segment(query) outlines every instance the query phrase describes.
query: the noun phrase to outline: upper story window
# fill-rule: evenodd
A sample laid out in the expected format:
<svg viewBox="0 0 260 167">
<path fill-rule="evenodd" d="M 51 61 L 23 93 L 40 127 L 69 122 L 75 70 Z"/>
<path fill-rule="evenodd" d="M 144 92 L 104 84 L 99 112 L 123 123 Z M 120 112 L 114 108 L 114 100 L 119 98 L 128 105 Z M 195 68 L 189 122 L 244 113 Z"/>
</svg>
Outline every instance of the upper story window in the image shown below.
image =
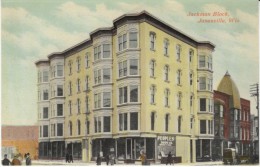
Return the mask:
<svg viewBox="0 0 260 167">
<path fill-rule="evenodd" d="M 96 47 L 94 47 L 94 61 L 101 59 L 101 45 L 100 45 Z"/>
<path fill-rule="evenodd" d="M 68 95 L 72 95 L 72 83 L 73 82 L 69 81 L 68 88 Z"/>
<path fill-rule="evenodd" d="M 211 54 L 208 58 L 208 69 L 212 70 L 212 59 Z"/>
<path fill-rule="evenodd" d="M 95 93 L 94 96 L 94 108 L 96 109 L 101 108 L 101 93 Z"/>
<path fill-rule="evenodd" d="M 69 136 L 72 136 L 72 129 L 73 131 L 72 123 L 73 122 L 69 121 Z"/>
<path fill-rule="evenodd" d="M 57 85 L 57 96 L 63 96 L 63 85 Z"/>
<path fill-rule="evenodd" d="M 89 113 L 90 112 L 89 103 L 89 98 L 90 97 L 86 96 L 85 101 L 86 109 L 86 113 Z"/>
<path fill-rule="evenodd" d="M 193 81 L 193 73 L 190 73 L 190 85 L 192 85 Z"/>
<path fill-rule="evenodd" d="M 72 73 L 72 61 L 69 61 L 68 65 L 69 69 L 69 75 L 73 74 Z"/>
<path fill-rule="evenodd" d="M 87 75 L 85 79 L 85 90 L 89 90 L 90 89 L 89 82 L 89 76 Z"/>
<path fill-rule="evenodd" d="M 180 92 L 178 92 L 177 97 L 177 107 L 179 110 L 182 109 L 182 93 Z"/>
<path fill-rule="evenodd" d="M 154 131 L 155 127 L 155 112 L 152 112 L 151 115 L 151 130 Z"/>
<path fill-rule="evenodd" d="M 47 115 L 49 114 L 48 109 L 50 108 L 46 107 L 43 107 L 43 119 L 48 119 L 49 116 Z"/>
<path fill-rule="evenodd" d="M 154 32 L 150 32 L 150 50 L 155 50 L 155 44 L 156 34 Z"/>
<path fill-rule="evenodd" d="M 138 72 L 139 68 L 138 61 L 138 59 L 128 59 L 130 60 L 125 60 L 118 63 L 118 74 L 119 78 L 124 77 L 129 75 L 131 76 L 140 74 Z"/>
<path fill-rule="evenodd" d="M 178 133 L 182 132 L 181 131 L 181 127 L 182 117 L 180 116 L 178 116 Z"/>
<path fill-rule="evenodd" d="M 181 70 L 177 70 L 177 85 L 181 85 Z"/>
<path fill-rule="evenodd" d="M 111 92 L 101 92 L 103 93 L 98 92 L 100 93 L 95 93 L 94 96 L 94 107 L 95 109 L 102 108 L 111 107 L 111 103 L 112 105 L 111 100 L 112 102 Z M 86 100 L 87 104 L 88 106 L 88 103 Z"/>
<path fill-rule="evenodd" d="M 155 104 L 155 89 L 156 89 L 155 85 L 152 85 L 150 88 L 150 102 L 151 104 Z"/>
<path fill-rule="evenodd" d="M 109 116 L 97 116 L 99 117 L 95 117 L 94 120 L 94 125 L 95 133 L 108 132 L 112 131 L 111 130 L 111 117 Z"/>
<path fill-rule="evenodd" d="M 208 90 L 211 91 L 213 90 L 213 80 L 210 78 L 208 78 Z"/>
<path fill-rule="evenodd" d="M 118 50 L 121 51 L 127 48 L 127 36 L 128 35 L 124 34 L 118 37 Z"/>
<path fill-rule="evenodd" d="M 96 84 L 100 84 L 101 82 L 101 69 L 97 69 L 99 70 L 95 70 L 94 73 L 94 83 Z"/>
<path fill-rule="evenodd" d="M 119 116 L 119 131 L 123 131 L 128 129 L 128 125 L 127 127 L 128 123 L 128 113 L 120 113 Z"/>
<path fill-rule="evenodd" d="M 168 56 L 168 52 L 169 40 L 167 39 L 165 39 L 163 45 L 164 43 L 164 55 L 167 56 Z"/>
<path fill-rule="evenodd" d="M 176 45 L 176 60 L 179 61 L 181 60 L 181 46 L 180 45 Z"/>
<path fill-rule="evenodd" d="M 164 67 L 164 79 L 165 81 L 169 81 L 169 67 L 170 66 L 166 65 Z"/>
<path fill-rule="evenodd" d="M 129 86 L 130 88 L 130 102 L 138 102 L 138 85 L 131 85 Z"/>
<path fill-rule="evenodd" d="M 111 92 L 103 92 L 103 107 L 111 107 Z"/>
<path fill-rule="evenodd" d="M 192 62 L 192 59 L 194 55 L 194 50 L 190 49 L 189 52 L 189 62 Z"/>
<path fill-rule="evenodd" d="M 63 65 L 57 65 L 57 76 L 59 77 L 63 76 Z"/>
<path fill-rule="evenodd" d="M 48 75 L 49 77 L 49 72 L 47 71 L 43 71 L 43 82 L 48 82 L 49 80 Z"/>
<path fill-rule="evenodd" d="M 81 67 L 81 63 L 80 62 L 81 60 L 79 56 L 77 59 L 77 67 L 76 65 L 77 72 L 79 72 Z"/>
<path fill-rule="evenodd" d="M 80 90 L 80 83 L 81 83 L 79 78 L 78 78 L 76 83 L 77 85 L 77 91 L 79 94 Z"/>
<path fill-rule="evenodd" d="M 85 67 L 88 68 L 90 64 L 90 54 L 91 53 L 87 52 L 85 58 Z"/>
<path fill-rule="evenodd" d="M 57 104 L 57 116 L 63 116 L 63 104 Z"/>
<path fill-rule="evenodd" d="M 206 90 L 206 77 L 199 77 L 199 90 Z"/>
<path fill-rule="evenodd" d="M 119 100 L 119 104 L 122 104 L 130 102 L 130 103 L 135 102 L 139 102 L 139 92 L 138 88 L 139 89 L 138 85 L 131 85 L 127 86 L 119 88 L 119 94 L 118 98 Z M 128 96 L 129 94 L 129 98 Z"/>
<path fill-rule="evenodd" d="M 49 100 L 49 93 L 48 89 L 44 89 L 46 90 L 43 90 L 43 100 Z"/>
<path fill-rule="evenodd" d="M 168 132 L 169 128 L 169 114 L 166 114 L 165 117 L 165 131 Z"/>
<path fill-rule="evenodd" d="M 42 75 L 40 71 L 38 71 L 38 83 L 41 83 L 42 79 Z"/>
<path fill-rule="evenodd" d="M 81 102 L 79 98 L 77 100 L 77 113 L 80 114 L 81 112 Z"/>
<path fill-rule="evenodd" d="M 169 89 L 165 89 L 165 93 L 164 91 L 165 95 L 165 101 L 164 99 L 165 105 L 164 103 L 165 107 L 168 107 L 169 105 L 169 96 L 170 92 Z"/>
<path fill-rule="evenodd" d="M 138 44 L 138 40 L 137 42 L 138 37 L 137 36 L 137 32 L 130 32 L 129 35 L 129 48 L 137 48 Z"/>
<path fill-rule="evenodd" d="M 77 131 L 78 133 L 76 134 L 80 135 L 81 133 L 81 124 L 80 120 L 77 120 Z"/>
<path fill-rule="evenodd" d="M 69 115 L 72 115 L 72 102 L 73 101 L 69 100 L 68 105 Z"/>
<path fill-rule="evenodd" d="M 110 56 L 110 44 L 103 44 L 103 58 L 109 58 Z"/>
<path fill-rule="evenodd" d="M 150 63 L 150 76 L 153 77 L 155 76 L 155 60 L 151 60 Z"/>
<path fill-rule="evenodd" d="M 43 125 L 43 137 L 48 137 L 49 136 L 48 133 L 49 135 L 48 127 L 50 126 L 46 125 Z"/>
<path fill-rule="evenodd" d="M 220 105 L 220 117 L 223 118 L 223 116 L 224 110 L 223 105 Z M 241 112 L 240 111 L 240 113 L 241 113 Z"/>
<path fill-rule="evenodd" d="M 63 123 L 57 123 L 57 136 L 63 136 Z"/>
<path fill-rule="evenodd" d="M 128 97 L 127 93 L 128 91 L 127 90 L 127 86 L 120 88 L 119 89 L 119 104 L 127 103 L 127 97 Z"/>
<path fill-rule="evenodd" d="M 119 116 L 119 131 L 134 130 L 138 130 L 138 112 L 131 112 L 129 113 L 120 113 Z"/>
<path fill-rule="evenodd" d="M 200 105 L 200 110 L 201 112 L 205 112 L 206 110 L 206 105 L 207 107 L 206 102 L 206 98 L 200 98 L 199 100 L 200 104 L 199 107 Z"/>
<path fill-rule="evenodd" d="M 199 68 L 205 68 L 206 66 L 206 56 L 204 55 L 200 55 L 199 58 Z"/>
<path fill-rule="evenodd" d="M 111 68 L 104 68 L 103 71 L 103 83 L 110 83 L 111 81 Z"/>
</svg>

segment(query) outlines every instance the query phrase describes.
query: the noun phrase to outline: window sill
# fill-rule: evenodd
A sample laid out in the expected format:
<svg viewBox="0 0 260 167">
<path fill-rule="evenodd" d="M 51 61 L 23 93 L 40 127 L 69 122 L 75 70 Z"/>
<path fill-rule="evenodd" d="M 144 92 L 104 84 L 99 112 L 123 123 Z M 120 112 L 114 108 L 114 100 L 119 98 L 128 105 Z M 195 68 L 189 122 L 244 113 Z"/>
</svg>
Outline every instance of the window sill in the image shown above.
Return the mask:
<svg viewBox="0 0 260 167">
<path fill-rule="evenodd" d="M 131 105 L 141 105 L 141 103 L 139 102 L 133 102 L 129 103 L 117 104 L 117 107 L 119 107 Z"/>
<path fill-rule="evenodd" d="M 149 103 L 152 105 L 156 105 L 156 103 Z"/>
<path fill-rule="evenodd" d="M 138 48 L 127 48 L 120 51 L 117 51 L 116 55 L 118 56 L 119 55 L 126 52 L 131 51 L 139 51 L 142 49 Z"/>
<path fill-rule="evenodd" d="M 176 85 L 182 87 L 182 84 L 177 83 L 179 84 Z"/>
<path fill-rule="evenodd" d="M 107 110 L 113 110 L 113 108 L 111 107 L 104 107 L 102 108 L 98 108 L 92 110 L 94 111 Z M 89 113 L 90 113 L 90 112 L 89 111 Z"/>
<path fill-rule="evenodd" d="M 100 86 L 109 85 L 113 85 L 113 83 L 99 83 L 101 84 L 97 84 L 92 87 L 94 88 Z"/>
<path fill-rule="evenodd" d="M 151 51 L 155 52 L 157 50 L 154 48 L 150 48 L 150 52 Z"/>
<path fill-rule="evenodd" d="M 157 78 L 154 76 L 150 76 L 150 78 L 155 79 Z"/>
<path fill-rule="evenodd" d="M 168 80 L 164 80 L 164 82 L 169 83 L 171 82 Z"/>
<path fill-rule="evenodd" d="M 137 78 L 141 78 L 141 76 L 139 75 L 128 75 L 130 76 L 125 76 L 117 79 L 117 81 L 119 81 L 125 79 Z"/>
</svg>

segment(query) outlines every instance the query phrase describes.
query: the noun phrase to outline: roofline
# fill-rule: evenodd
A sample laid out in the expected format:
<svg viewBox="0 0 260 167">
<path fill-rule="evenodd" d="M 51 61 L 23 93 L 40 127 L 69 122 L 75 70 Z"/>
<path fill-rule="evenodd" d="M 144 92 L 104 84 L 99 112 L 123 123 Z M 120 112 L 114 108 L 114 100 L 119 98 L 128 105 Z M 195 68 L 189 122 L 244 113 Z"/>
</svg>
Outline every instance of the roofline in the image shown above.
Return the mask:
<svg viewBox="0 0 260 167">
<path fill-rule="evenodd" d="M 35 61 L 35 64 L 38 65 L 42 63 L 49 63 L 49 60 L 47 59 L 42 59 Z"/>
<path fill-rule="evenodd" d="M 90 38 L 83 41 L 61 52 L 54 52 L 48 55 L 47 57 L 50 59 L 54 58 L 56 56 L 64 56 L 68 55 L 74 51 L 80 49 L 82 46 L 84 49 L 84 46 L 87 47 L 87 45 L 92 43 L 94 35 L 97 34 L 102 31 L 106 31 L 112 34 L 114 32 L 112 31 L 116 29 L 118 23 L 124 19 L 125 19 L 128 17 L 133 17 L 136 19 L 134 20 L 142 20 L 134 17 L 139 17 L 143 16 L 144 17 L 149 17 L 153 19 L 152 21 L 157 21 L 163 26 L 169 29 L 170 29 L 170 31 L 176 32 L 180 35 L 184 37 L 186 39 L 192 41 L 198 46 L 199 45 L 205 45 L 203 44 L 209 45 L 212 50 L 214 50 L 215 46 L 214 44 L 208 41 L 199 41 L 188 35 L 184 33 L 180 30 L 172 26 L 155 16 L 151 14 L 145 10 L 142 10 L 144 11 L 133 13 L 128 13 L 124 14 L 113 20 L 113 26 L 111 27 L 102 27 L 98 28 L 93 31 L 89 33 Z M 149 20 L 144 20 L 147 22 L 149 22 Z"/>
</svg>

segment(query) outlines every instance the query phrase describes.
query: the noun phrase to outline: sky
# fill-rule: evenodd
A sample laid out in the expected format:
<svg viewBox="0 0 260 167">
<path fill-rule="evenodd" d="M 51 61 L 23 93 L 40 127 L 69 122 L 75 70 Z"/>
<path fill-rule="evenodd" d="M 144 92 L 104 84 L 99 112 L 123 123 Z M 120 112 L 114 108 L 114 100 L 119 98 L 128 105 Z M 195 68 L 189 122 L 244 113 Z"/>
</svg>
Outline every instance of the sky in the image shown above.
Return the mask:
<svg viewBox="0 0 260 167">
<path fill-rule="evenodd" d="M 240 92 L 240 96 L 251 101 L 251 113 L 256 113 L 256 100 L 250 96 L 249 91 L 251 85 L 259 82 L 259 66 L 258 17 L 258 0 L 220 0 L 216 1 L 208 0 L 139 0 L 67 0 L 2 0 L 1 9 L 1 43 L 2 89 L 1 114 L 2 124 L 9 125 L 32 125 L 37 123 L 37 69 L 34 62 L 40 59 L 47 59 L 47 56 L 53 52 L 60 52 L 84 40 L 89 38 L 89 33 L 100 27 L 111 27 L 115 19 L 123 14 L 128 13 L 139 12 L 145 10 L 172 26 L 199 41 L 210 41 L 216 45 L 215 51 L 213 53 L 213 77 L 215 91 L 220 81 L 227 71 L 235 82 Z M 188 16 L 189 13 L 198 13 L 212 13 L 216 12 L 225 13 L 229 16 L 212 16 L 206 17 Z M 227 21 L 226 23 L 197 23 L 201 19 L 212 19 L 221 18 Z M 240 22 L 232 23 L 227 22 L 231 18 L 236 18 Z"/>
</svg>

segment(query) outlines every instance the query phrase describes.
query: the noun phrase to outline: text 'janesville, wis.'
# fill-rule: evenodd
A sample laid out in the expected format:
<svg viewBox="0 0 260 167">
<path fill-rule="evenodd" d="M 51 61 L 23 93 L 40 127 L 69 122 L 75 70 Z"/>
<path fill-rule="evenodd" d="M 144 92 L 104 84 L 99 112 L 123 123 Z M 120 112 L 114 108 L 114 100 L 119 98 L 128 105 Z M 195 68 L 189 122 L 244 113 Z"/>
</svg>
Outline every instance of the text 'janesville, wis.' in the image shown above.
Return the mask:
<svg viewBox="0 0 260 167">
<path fill-rule="evenodd" d="M 204 12 L 190 12 L 186 15 L 188 16 L 197 17 L 200 19 L 196 22 L 201 23 L 239 23 L 239 19 L 237 18 L 231 17 L 228 12 L 210 12 L 212 13 Z"/>
</svg>

